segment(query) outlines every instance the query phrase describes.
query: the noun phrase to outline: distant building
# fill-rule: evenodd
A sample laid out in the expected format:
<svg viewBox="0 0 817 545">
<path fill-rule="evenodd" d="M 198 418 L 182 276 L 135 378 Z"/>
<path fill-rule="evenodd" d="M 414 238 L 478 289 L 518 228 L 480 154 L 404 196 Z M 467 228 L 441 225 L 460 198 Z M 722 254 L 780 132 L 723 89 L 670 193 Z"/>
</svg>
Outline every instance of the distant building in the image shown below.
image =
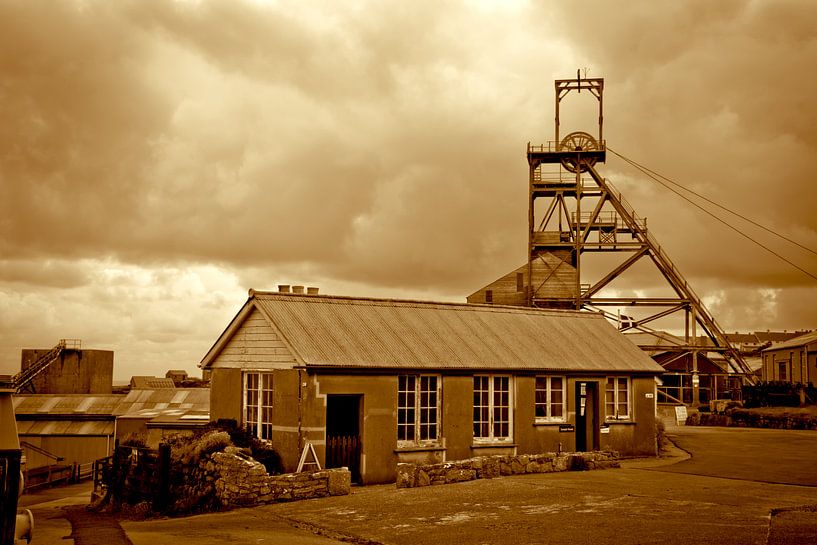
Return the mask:
<svg viewBox="0 0 817 545">
<path fill-rule="evenodd" d="M 115 441 L 138 437 L 154 448 L 168 435 L 189 433 L 209 422 L 209 390 L 204 388 L 176 389 L 163 388 L 154 390 L 135 389 L 127 394 L 81 395 L 20 394 L 14 396 L 14 408 L 20 441 L 27 460 L 27 470 L 32 471 L 55 464 L 87 464 L 110 454 Z"/>
<path fill-rule="evenodd" d="M 287 471 L 294 470 L 306 441 L 313 444 L 324 467 L 348 466 L 356 479 L 366 484 L 394 481 L 397 462 L 464 459 L 487 454 L 518 454 L 566 450 L 614 449 L 626 455 L 655 455 L 656 376 L 665 371 L 597 313 L 490 305 L 459 304 L 258 292 L 251 290 L 248 300 L 202 360 L 201 367 L 211 373 L 211 419 L 233 419 L 276 448 Z"/>
<path fill-rule="evenodd" d="M 77 345 L 68 345 L 62 348 L 50 362 L 41 360 L 57 348 L 23 349 L 21 356 L 21 371 L 38 364 L 42 366 L 42 370 L 28 384 L 25 391 L 31 393 L 64 394 L 108 394 L 112 393 L 114 351 L 81 348 Z"/>
<path fill-rule="evenodd" d="M 175 388 L 175 384 L 172 378 L 149 376 L 133 376 L 130 381 L 130 388 L 133 389 L 148 390 L 168 388 L 171 389 Z"/>
<path fill-rule="evenodd" d="M 777 381 L 806 384 L 811 383 L 817 383 L 817 330 L 784 341 L 778 342 L 762 351 L 762 377 L 764 381 Z"/>
<path fill-rule="evenodd" d="M 169 378 L 169 379 L 173 380 L 174 384 L 178 385 L 182 382 L 188 379 L 188 375 L 187 371 L 183 370 L 168 370 L 166 373 L 165 378 Z"/>
</svg>

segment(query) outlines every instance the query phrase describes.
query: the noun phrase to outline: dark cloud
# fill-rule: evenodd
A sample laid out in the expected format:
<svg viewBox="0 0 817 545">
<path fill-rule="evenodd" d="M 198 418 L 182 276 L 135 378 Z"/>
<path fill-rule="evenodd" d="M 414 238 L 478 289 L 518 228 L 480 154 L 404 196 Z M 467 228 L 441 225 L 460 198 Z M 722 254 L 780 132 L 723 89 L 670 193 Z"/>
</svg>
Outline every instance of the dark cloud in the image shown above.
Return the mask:
<svg viewBox="0 0 817 545">
<path fill-rule="evenodd" d="M 185 303 L 227 321 L 250 286 L 261 289 L 284 283 L 319 283 L 324 291 L 459 299 L 525 261 L 527 233 L 527 141 L 546 141 L 552 133 L 553 78 L 571 77 L 580 66 L 605 79 L 605 134 L 612 148 L 812 247 L 817 247 L 816 192 L 810 181 L 817 155 L 812 90 L 817 49 L 814 7 L 805 2 L 564 3 L 547 5 L 377 2 L 339 6 L 216 1 L 156 2 L 2 2 L 0 11 L 0 256 L 0 302 L 6 319 L 0 350 L 31 337 L 67 336 L 65 324 L 86 319 L 81 335 L 120 346 L 128 363 L 167 357 L 197 360 L 220 330 L 217 324 L 200 325 Z M 721 226 L 612 156 L 598 169 L 622 190 L 690 282 L 714 304 L 728 326 L 760 323 L 751 309 L 772 300 L 768 328 L 796 316 L 806 328 L 817 318 L 801 301 L 817 295 L 814 281 Z M 739 228 L 815 273 L 815 257 L 738 222 Z M 641 267 L 614 287 L 619 293 L 664 290 L 654 272 Z M 584 95 L 572 98 L 568 109 L 588 117 Z"/>
</svg>

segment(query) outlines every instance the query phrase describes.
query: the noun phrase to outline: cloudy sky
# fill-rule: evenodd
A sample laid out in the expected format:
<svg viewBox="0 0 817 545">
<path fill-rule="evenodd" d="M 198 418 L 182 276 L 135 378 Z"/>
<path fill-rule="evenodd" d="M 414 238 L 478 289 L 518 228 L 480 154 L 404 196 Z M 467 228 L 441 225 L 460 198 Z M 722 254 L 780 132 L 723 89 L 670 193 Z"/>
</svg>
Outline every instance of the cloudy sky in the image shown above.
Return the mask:
<svg viewBox="0 0 817 545">
<path fill-rule="evenodd" d="M 817 5 L 809 1 L 562 2 L 488 1 L 440 2 L 62 1 L 0 1 L 0 373 L 19 370 L 20 349 L 53 346 L 59 338 L 81 338 L 85 347 L 115 350 L 115 378 L 182 368 L 191 371 L 245 300 L 248 288 L 273 289 L 278 283 L 316 285 L 325 293 L 463 301 L 465 296 L 525 261 L 527 234 L 527 142 L 546 142 L 553 132 L 553 79 L 573 77 L 578 67 L 605 80 L 605 136 L 611 148 L 806 245 L 817 249 L 817 111 L 813 91 L 817 85 Z M 727 330 L 817 328 L 817 282 L 717 223 L 612 156 L 597 169 L 623 191 L 678 266 Z M 817 276 L 817 257 L 735 221 L 739 227 Z M 635 281 L 622 292 L 650 288 Z"/>
</svg>

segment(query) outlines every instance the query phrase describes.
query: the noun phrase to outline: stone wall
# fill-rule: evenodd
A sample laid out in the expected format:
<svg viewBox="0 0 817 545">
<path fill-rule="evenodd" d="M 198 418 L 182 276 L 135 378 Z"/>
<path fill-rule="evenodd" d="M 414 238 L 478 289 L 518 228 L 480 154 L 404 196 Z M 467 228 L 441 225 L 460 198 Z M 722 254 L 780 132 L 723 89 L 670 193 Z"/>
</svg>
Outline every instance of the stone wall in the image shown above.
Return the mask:
<svg viewBox="0 0 817 545">
<path fill-rule="evenodd" d="M 551 453 L 527 455 L 498 455 L 472 458 L 465 460 L 431 464 L 399 463 L 397 469 L 396 488 L 406 488 L 459 482 L 519 474 L 600 469 L 619 467 L 619 454 L 615 452 L 585 452 L 583 453 Z"/>
<path fill-rule="evenodd" d="M 262 464 L 246 456 L 237 447 L 228 447 L 222 452 L 217 452 L 211 455 L 206 467 L 214 476 L 215 495 L 224 508 L 250 506 L 281 501 L 288 501 L 349 494 L 351 483 L 351 473 L 346 469 L 331 469 L 310 473 L 297 473 L 273 476 L 268 475 Z"/>
<path fill-rule="evenodd" d="M 817 418 L 809 415 L 766 415 L 750 410 L 739 409 L 731 411 L 727 414 L 697 413 L 689 414 L 685 425 L 694 426 L 754 427 L 759 428 L 817 430 Z"/>
</svg>

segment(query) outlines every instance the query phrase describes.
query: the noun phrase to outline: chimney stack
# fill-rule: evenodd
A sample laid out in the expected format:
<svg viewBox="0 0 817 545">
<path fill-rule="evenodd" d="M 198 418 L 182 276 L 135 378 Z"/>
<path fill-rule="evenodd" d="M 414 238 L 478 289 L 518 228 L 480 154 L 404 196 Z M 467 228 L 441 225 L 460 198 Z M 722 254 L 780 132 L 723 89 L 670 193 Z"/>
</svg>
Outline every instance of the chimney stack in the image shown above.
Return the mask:
<svg viewBox="0 0 817 545">
<path fill-rule="evenodd" d="M 279 293 L 290 293 L 290 287 L 289 285 L 285 285 L 281 284 L 283 285 L 278 285 L 278 289 Z"/>
<path fill-rule="evenodd" d="M 317 287 L 307 287 L 307 295 L 318 295 L 319 293 L 319 288 Z"/>
<path fill-rule="evenodd" d="M 300 285 L 293 285 L 292 288 L 292 293 L 295 294 L 303 294 L 304 292 L 304 286 Z"/>
</svg>

